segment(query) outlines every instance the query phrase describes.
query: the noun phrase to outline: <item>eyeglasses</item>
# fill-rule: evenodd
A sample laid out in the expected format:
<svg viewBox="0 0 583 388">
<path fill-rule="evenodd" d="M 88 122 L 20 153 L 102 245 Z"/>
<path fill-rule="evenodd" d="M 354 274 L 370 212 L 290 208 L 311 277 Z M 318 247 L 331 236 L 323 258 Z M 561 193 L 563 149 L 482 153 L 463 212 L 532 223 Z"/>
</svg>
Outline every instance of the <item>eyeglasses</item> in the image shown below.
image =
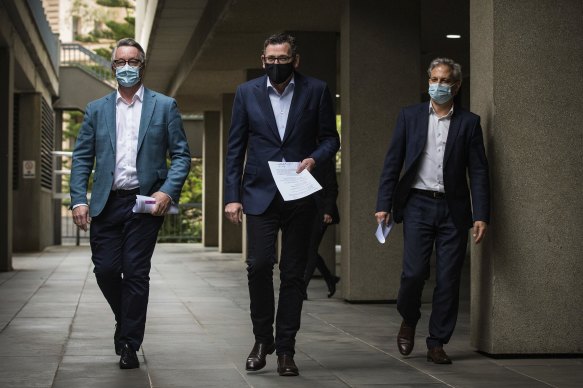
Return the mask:
<svg viewBox="0 0 583 388">
<path fill-rule="evenodd" d="M 120 59 L 114 60 L 112 63 L 115 68 L 123 68 L 126 64 L 127 63 L 131 67 L 140 67 L 142 63 L 142 61 L 138 59 L 133 58 L 128 60 Z"/>
<path fill-rule="evenodd" d="M 292 56 L 277 56 L 279 57 L 271 56 L 263 56 L 264 63 L 271 64 L 277 63 L 282 64 L 287 64 L 291 62 L 296 57 Z"/>
</svg>

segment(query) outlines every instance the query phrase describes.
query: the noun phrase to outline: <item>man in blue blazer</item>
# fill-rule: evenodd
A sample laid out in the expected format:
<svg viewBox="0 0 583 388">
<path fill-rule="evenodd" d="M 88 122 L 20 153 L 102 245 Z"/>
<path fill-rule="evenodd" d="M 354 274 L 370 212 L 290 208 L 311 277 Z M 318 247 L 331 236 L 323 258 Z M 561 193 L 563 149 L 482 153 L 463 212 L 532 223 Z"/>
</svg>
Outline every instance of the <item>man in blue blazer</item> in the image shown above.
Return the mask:
<svg viewBox="0 0 583 388">
<path fill-rule="evenodd" d="M 397 306 L 403 320 L 397 339 L 399 352 L 404 355 L 410 354 L 414 345 L 415 328 L 420 317 L 421 296 L 425 281 L 429 275 L 430 258 L 435 244 L 436 269 L 436 279 L 427 342 L 427 360 L 439 364 L 450 364 L 451 360 L 443 349 L 453 333 L 458 314 L 460 275 L 467 248 L 468 229 L 473 228 L 474 243 L 480 243 L 486 232 L 490 211 L 488 167 L 479 116 L 454 105 L 453 97 L 458 93 L 461 83 L 461 66 L 450 59 L 437 57 L 428 68 L 430 102 L 407 107 L 400 112 L 381 175 L 375 216 L 378 222 L 403 222 L 404 240 L 403 268 Z"/>
<path fill-rule="evenodd" d="M 247 218 L 247 265 L 251 314 L 255 344 L 246 362 L 246 369 L 252 371 L 261 370 L 266 364 L 266 356 L 276 351 L 278 358 L 278 373 L 283 376 L 295 376 L 299 373 L 293 359 L 296 334 L 300 326 L 300 318 L 305 285 L 303 277 L 306 266 L 311 230 L 316 210 L 314 198 L 310 196 L 291 201 L 284 201 L 276 186 L 268 165 L 269 161 L 299 162 L 297 172 L 307 169 L 314 172 L 321 165 L 333 158 L 339 147 L 339 138 L 336 128 L 333 103 L 329 90 L 324 82 L 303 75 L 295 71 L 299 64 L 299 56 L 296 52 L 295 39 L 287 34 L 276 34 L 266 40 L 261 58 L 267 75 L 247 82 L 239 86 L 235 96 L 227 150 L 224 186 L 225 215 L 231 222 L 241 223 L 243 211 Z M 275 309 L 273 279 L 273 265 L 276 261 L 276 242 L 279 228 L 282 230 L 279 301 L 277 311 L 275 339 L 273 333 Z"/>
<path fill-rule="evenodd" d="M 116 354 L 120 355 L 120 369 L 130 369 L 140 367 L 136 353 L 143 342 L 149 290 L 149 272 L 157 235 L 169 206 L 178 202 L 183 185 L 190 169 L 190 154 L 180 115 L 175 100 L 145 88 L 142 84 L 146 58 L 143 48 L 134 40 L 128 38 L 118 41 L 112 56 L 112 69 L 119 85 L 118 90 L 87 105 L 83 123 L 78 135 L 73 157 L 70 185 L 71 203 L 74 223 L 85 231 L 91 222 L 90 239 L 95 275 L 99 286 L 114 313 L 116 324 L 114 343 Z M 151 214 L 132 213 L 136 198 L 136 194 L 151 196 L 156 202 Z M 91 202 L 88 201 L 88 181 L 94 167 Z M 167 168 L 167 156 L 171 164 Z"/>
</svg>

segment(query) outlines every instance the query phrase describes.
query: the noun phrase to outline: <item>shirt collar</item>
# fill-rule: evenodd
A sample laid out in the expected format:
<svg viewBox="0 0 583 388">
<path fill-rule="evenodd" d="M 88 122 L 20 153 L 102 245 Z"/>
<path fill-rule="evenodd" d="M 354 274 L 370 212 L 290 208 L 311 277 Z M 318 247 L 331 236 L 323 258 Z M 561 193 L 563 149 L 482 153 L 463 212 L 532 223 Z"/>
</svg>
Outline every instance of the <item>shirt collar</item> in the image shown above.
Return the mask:
<svg viewBox="0 0 583 388">
<path fill-rule="evenodd" d="M 455 103 L 454 105 L 453 103 L 449 111 L 446 115 L 439 117 L 438 117 L 439 119 L 446 118 L 451 118 L 452 114 L 453 115 Z M 437 116 L 437 113 L 435 111 L 431 102 L 430 100 L 429 105 L 429 114 L 435 114 L 437 118 Z"/>
<path fill-rule="evenodd" d="M 286 93 L 290 87 L 290 85 L 294 85 L 294 89 L 295 87 L 295 71 L 292 75 L 292 77 L 289 83 L 284 90 L 284 91 L 282 94 L 282 95 Z M 275 88 L 274 88 L 269 79 L 269 77 L 266 77 L 266 81 L 267 89 L 270 90 L 270 89 L 279 94 Z"/>
<path fill-rule="evenodd" d="M 143 83 L 134 95 L 133 95 L 132 99 L 132 103 L 133 103 L 137 100 L 138 100 L 143 103 L 144 88 Z M 119 103 L 120 101 L 124 101 L 118 89 L 116 93 L 116 103 Z"/>
</svg>

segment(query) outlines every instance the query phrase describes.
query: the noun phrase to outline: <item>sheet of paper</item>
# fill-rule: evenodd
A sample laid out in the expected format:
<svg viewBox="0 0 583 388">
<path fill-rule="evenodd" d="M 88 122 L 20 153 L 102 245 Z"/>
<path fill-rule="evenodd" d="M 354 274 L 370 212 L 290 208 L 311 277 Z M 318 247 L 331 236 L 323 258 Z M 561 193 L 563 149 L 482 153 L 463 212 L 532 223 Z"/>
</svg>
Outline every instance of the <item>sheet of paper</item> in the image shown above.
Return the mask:
<svg viewBox="0 0 583 388">
<path fill-rule="evenodd" d="M 154 198 L 148 196 L 136 195 L 136 202 L 132 210 L 135 213 L 151 213 L 152 209 L 156 202 Z M 179 210 L 176 205 L 172 204 L 166 214 L 178 214 Z"/>
<path fill-rule="evenodd" d="M 277 162 L 269 161 L 269 166 L 273 177 L 279 191 L 285 201 L 296 200 L 307 196 L 323 188 L 321 186 L 309 172 L 306 168 L 299 174 L 295 172 L 300 162 Z"/>
<path fill-rule="evenodd" d="M 385 225 L 385 222 L 383 222 L 379 223 L 375 233 L 375 235 L 378 241 L 382 244 L 384 244 L 388 236 L 392 229 L 394 224 L 392 219 L 391 218 L 389 225 Z"/>
</svg>

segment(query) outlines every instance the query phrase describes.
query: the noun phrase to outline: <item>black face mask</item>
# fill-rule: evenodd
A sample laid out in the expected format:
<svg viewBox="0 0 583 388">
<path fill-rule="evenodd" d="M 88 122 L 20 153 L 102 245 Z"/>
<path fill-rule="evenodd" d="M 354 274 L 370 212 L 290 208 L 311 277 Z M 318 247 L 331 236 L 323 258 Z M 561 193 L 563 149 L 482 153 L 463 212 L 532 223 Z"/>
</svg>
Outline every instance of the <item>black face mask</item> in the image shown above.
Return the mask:
<svg viewBox="0 0 583 388">
<path fill-rule="evenodd" d="M 280 84 L 287 80 L 294 71 L 293 62 L 285 64 L 265 64 L 265 70 L 270 80 L 274 84 Z"/>
</svg>

